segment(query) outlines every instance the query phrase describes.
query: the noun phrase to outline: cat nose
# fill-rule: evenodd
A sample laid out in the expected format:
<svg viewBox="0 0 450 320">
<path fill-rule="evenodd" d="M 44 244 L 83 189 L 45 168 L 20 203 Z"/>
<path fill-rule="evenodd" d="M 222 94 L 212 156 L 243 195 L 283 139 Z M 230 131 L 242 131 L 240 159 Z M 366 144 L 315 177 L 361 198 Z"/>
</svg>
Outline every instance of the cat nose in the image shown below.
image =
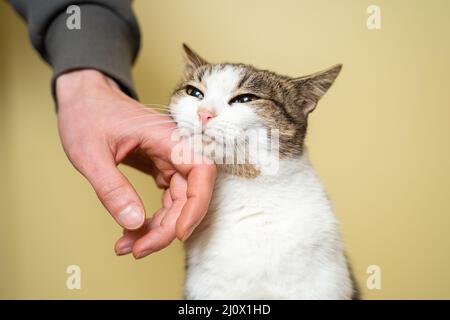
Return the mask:
<svg viewBox="0 0 450 320">
<path fill-rule="evenodd" d="M 205 126 L 211 119 L 215 117 L 215 115 L 212 111 L 204 109 L 201 109 L 197 112 L 202 125 L 203 126 Z"/>
</svg>

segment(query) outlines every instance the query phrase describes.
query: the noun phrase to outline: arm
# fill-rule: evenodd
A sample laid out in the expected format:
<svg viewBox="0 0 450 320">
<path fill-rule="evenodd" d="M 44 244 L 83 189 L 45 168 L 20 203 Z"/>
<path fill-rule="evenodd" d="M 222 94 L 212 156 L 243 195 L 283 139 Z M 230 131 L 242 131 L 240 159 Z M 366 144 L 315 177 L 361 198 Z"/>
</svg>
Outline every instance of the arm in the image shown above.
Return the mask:
<svg viewBox="0 0 450 320">
<path fill-rule="evenodd" d="M 63 147 L 69 159 L 77 170 L 86 177 L 93 187 L 102 203 L 114 218 L 127 232 L 117 243 L 115 248 L 118 255 L 132 252 L 138 259 L 167 246 L 177 237 L 185 241 L 206 213 L 211 196 L 215 175 L 215 167 L 207 164 L 193 165 L 174 164 L 171 160 L 171 133 L 175 126 L 172 120 L 144 107 L 137 102 L 130 74 L 130 69 L 139 49 L 139 30 L 128 0 L 118 0 L 76 1 L 81 9 L 81 30 L 69 30 L 66 26 L 66 8 L 75 1 L 61 0 L 9 0 L 27 22 L 32 43 L 42 56 L 54 69 L 52 88 L 58 103 L 58 127 Z M 118 163 L 125 163 L 153 176 L 160 187 L 165 189 L 163 206 L 153 217 L 145 222 L 145 211 L 142 201 L 131 184 L 117 168 Z"/>
<path fill-rule="evenodd" d="M 31 42 L 42 58 L 48 62 L 53 68 L 52 91 L 55 96 L 56 79 L 59 75 L 72 70 L 84 68 L 92 68 L 100 71 L 116 81 L 124 92 L 130 96 L 136 98 L 136 94 L 131 77 L 131 66 L 135 60 L 140 46 L 140 36 L 139 27 L 128 0 L 100 0 L 76 1 L 81 10 L 81 30 L 69 30 L 66 25 L 66 21 L 69 16 L 66 12 L 67 7 L 72 4 L 74 0 L 8 0 L 16 10 L 27 22 Z"/>
</svg>

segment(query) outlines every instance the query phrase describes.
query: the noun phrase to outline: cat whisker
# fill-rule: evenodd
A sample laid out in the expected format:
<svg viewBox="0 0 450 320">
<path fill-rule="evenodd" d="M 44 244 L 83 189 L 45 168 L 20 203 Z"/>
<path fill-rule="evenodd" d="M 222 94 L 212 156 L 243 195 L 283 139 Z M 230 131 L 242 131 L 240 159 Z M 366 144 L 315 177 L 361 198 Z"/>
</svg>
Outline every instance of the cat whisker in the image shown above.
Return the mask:
<svg viewBox="0 0 450 320">
<path fill-rule="evenodd" d="M 143 123 L 128 130 L 121 132 L 121 135 L 124 136 L 132 135 L 139 131 L 167 124 L 174 124 L 177 122 L 173 121 L 158 121 L 160 122 L 144 123 Z M 171 130 L 180 129 L 176 126 L 171 126 L 173 127 L 159 127 L 157 132 L 161 132 L 163 130 Z"/>
<path fill-rule="evenodd" d="M 155 103 L 151 104 L 140 103 L 141 105 L 148 106 L 157 106 L 162 107 L 169 108 L 169 105 L 159 104 Z"/>
<path fill-rule="evenodd" d="M 177 121 L 172 119 L 168 119 L 168 120 L 157 121 L 153 122 L 143 123 L 137 126 L 135 126 L 130 130 L 132 131 L 126 131 L 122 134 L 126 135 L 132 133 L 134 133 L 140 130 L 162 125 L 167 124 L 177 124 L 181 122 L 182 123 L 190 124 L 190 122 L 181 120 Z M 183 129 L 176 125 L 177 126 L 169 127 L 158 128 L 159 132 L 161 130 L 168 130 Z"/>
<path fill-rule="evenodd" d="M 171 107 L 166 105 L 156 104 L 142 104 L 141 102 L 141 105 L 155 110 L 161 110 L 169 112 L 171 109 Z"/>
<path fill-rule="evenodd" d="M 162 121 L 167 122 L 171 122 L 176 123 L 176 120 L 171 117 L 163 115 L 153 115 L 148 114 L 150 115 L 141 115 L 128 118 L 127 118 L 123 120 L 117 124 L 119 126 L 131 123 L 134 128 L 137 124 L 135 123 L 157 124 Z M 162 119 L 160 120 L 158 122 L 158 119 Z M 148 121 L 144 120 L 148 119 Z"/>
</svg>

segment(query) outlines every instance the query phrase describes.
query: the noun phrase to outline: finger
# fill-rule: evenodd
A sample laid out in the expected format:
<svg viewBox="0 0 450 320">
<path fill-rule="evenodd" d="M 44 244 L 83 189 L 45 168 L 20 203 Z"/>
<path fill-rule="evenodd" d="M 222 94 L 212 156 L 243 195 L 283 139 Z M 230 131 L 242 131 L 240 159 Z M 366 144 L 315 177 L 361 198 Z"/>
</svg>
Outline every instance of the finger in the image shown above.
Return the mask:
<svg viewBox="0 0 450 320">
<path fill-rule="evenodd" d="M 143 204 L 137 193 L 125 176 L 118 170 L 109 151 L 104 149 L 97 149 L 95 153 L 96 159 L 86 159 L 88 164 L 79 169 L 92 185 L 99 199 L 117 222 L 123 227 L 127 229 L 134 230 L 140 228 L 144 222 L 145 218 L 145 213 Z"/>
<path fill-rule="evenodd" d="M 114 249 L 117 255 L 119 256 L 128 254 L 132 252 L 132 248 L 135 242 L 141 237 L 148 233 L 150 229 L 151 219 L 146 219 L 146 220 L 142 227 L 136 230 L 132 230 L 132 231 L 124 229 L 123 236 L 116 241 Z"/>
<path fill-rule="evenodd" d="M 152 218 L 146 220 L 146 222 L 140 229 L 132 231 L 124 229 L 124 235 L 116 242 L 115 249 L 117 255 L 122 255 L 127 254 L 132 252 L 132 248 L 135 243 L 138 239 L 142 237 L 149 232 L 153 228 L 159 227 L 166 214 L 167 210 L 169 209 L 172 204 L 172 201 L 169 190 L 165 190 L 163 194 L 162 199 L 163 207 L 158 210 L 153 216 Z"/>
<path fill-rule="evenodd" d="M 187 178 L 187 193 L 186 191 L 187 200 L 184 206 L 176 224 L 176 234 L 179 240 L 185 241 L 190 235 L 203 218 L 207 211 L 211 198 L 216 175 L 216 169 L 214 165 L 206 164 L 201 164 L 188 167 L 182 165 L 176 166 Z"/>
<path fill-rule="evenodd" d="M 176 238 L 176 234 L 175 230 L 176 226 L 176 222 L 186 201 L 186 190 L 187 186 L 186 182 L 182 176 L 178 174 L 175 174 L 171 181 L 170 188 L 171 205 L 167 210 L 167 212 L 163 218 L 160 225 L 152 228 L 148 234 L 136 241 L 136 242 L 133 248 L 133 253 L 136 258 L 143 258 L 149 254 L 160 250 L 166 247 Z"/>
<path fill-rule="evenodd" d="M 175 225 L 178 218 L 181 213 L 182 209 L 185 204 L 187 199 L 186 195 L 187 187 L 187 183 L 185 179 L 180 174 L 176 173 L 171 180 L 170 189 L 165 192 L 169 194 L 169 196 L 166 196 L 167 200 L 164 199 L 164 205 L 169 208 L 168 212 L 163 218 L 161 222 L 161 226 L 165 226 L 167 224 L 171 225 Z"/>
<path fill-rule="evenodd" d="M 155 179 L 155 182 L 158 187 L 162 189 L 168 188 L 169 187 L 169 183 L 166 179 L 162 174 L 158 174 Z"/>
<path fill-rule="evenodd" d="M 179 215 L 184 204 L 180 199 L 179 201 L 174 202 L 173 206 L 169 209 L 161 225 L 151 229 L 147 234 L 140 238 L 136 241 L 133 247 L 133 253 L 136 259 L 142 258 L 152 253 L 156 252 L 165 248 L 176 238 L 175 228 L 177 219 Z"/>
</svg>

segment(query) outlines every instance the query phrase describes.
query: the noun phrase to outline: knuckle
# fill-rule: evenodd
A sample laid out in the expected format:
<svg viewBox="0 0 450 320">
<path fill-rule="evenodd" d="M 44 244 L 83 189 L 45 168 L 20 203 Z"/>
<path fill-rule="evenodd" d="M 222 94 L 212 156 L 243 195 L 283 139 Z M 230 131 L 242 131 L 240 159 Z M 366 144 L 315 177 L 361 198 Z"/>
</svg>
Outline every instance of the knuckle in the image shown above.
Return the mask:
<svg viewBox="0 0 450 320">
<path fill-rule="evenodd" d="M 116 199 L 124 194 L 127 187 L 125 182 L 118 179 L 103 178 L 99 180 L 97 184 L 96 191 L 101 200 L 105 202 L 110 202 Z"/>
</svg>

